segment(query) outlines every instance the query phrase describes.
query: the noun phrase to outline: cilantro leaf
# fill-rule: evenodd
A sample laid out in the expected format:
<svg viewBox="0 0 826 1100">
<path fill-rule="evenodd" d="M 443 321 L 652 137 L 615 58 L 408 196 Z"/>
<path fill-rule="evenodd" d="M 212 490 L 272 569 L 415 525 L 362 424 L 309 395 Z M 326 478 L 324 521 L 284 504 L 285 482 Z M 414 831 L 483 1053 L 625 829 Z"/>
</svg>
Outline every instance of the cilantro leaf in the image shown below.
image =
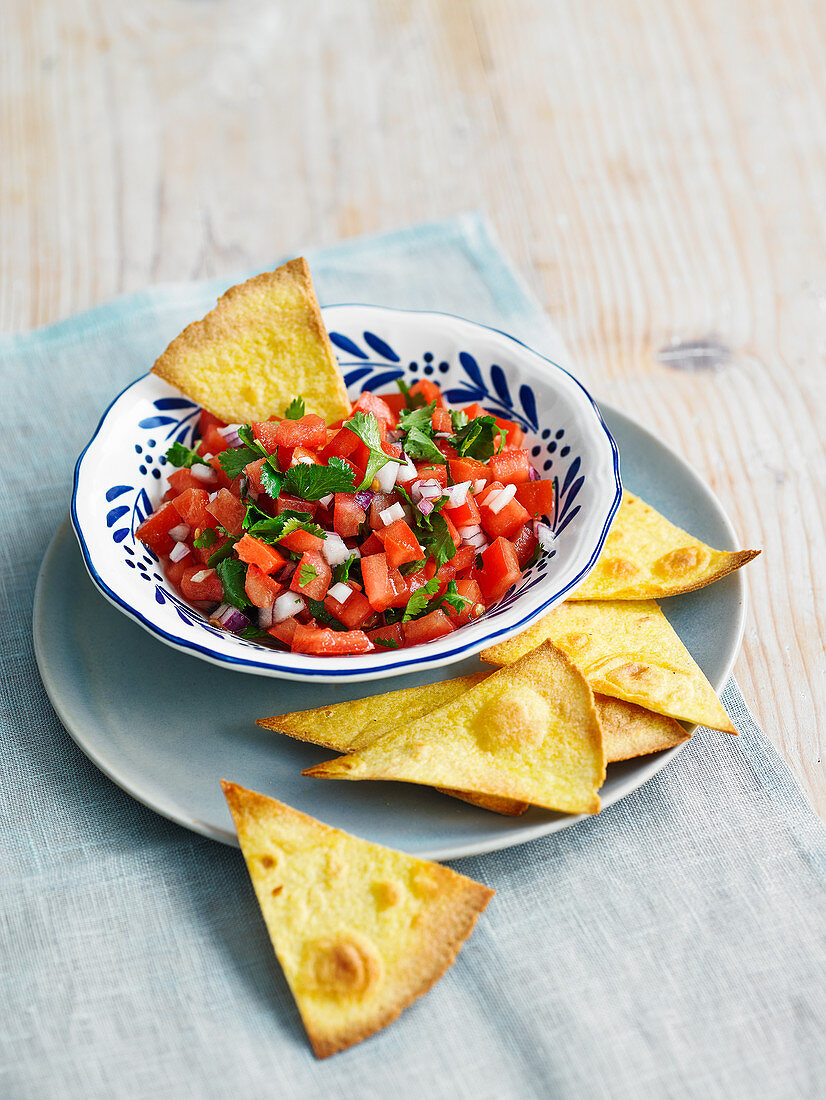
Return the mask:
<svg viewBox="0 0 826 1100">
<path fill-rule="evenodd" d="M 303 529 L 321 538 L 326 537 L 326 533 L 312 519 L 311 513 L 287 509 L 272 518 L 254 504 L 249 502 L 242 526 L 253 536 L 271 544 L 275 543 L 281 538 L 299 529 Z"/>
<path fill-rule="evenodd" d="M 357 564 L 360 575 L 360 559 L 355 553 L 345 561 L 334 567 L 332 574 L 332 583 L 346 583 L 349 579 L 351 571 Z"/>
<path fill-rule="evenodd" d="M 401 411 L 399 418 L 399 428 L 405 432 L 415 427 L 421 429 L 430 430 L 432 414 L 435 408 L 435 399 L 433 402 L 413 409 L 406 409 Z"/>
<path fill-rule="evenodd" d="M 318 500 L 331 493 L 355 493 L 355 480 L 352 467 L 340 458 L 331 456 L 328 465 L 298 464 L 287 470 L 283 477 L 283 490 L 291 495 L 307 500 Z"/>
<path fill-rule="evenodd" d="M 372 641 L 376 644 L 389 649 L 399 649 L 399 643 L 394 639 L 373 637 Z"/>
<path fill-rule="evenodd" d="M 216 564 L 215 568 L 223 587 L 223 601 L 241 610 L 250 606 L 250 602 L 247 598 L 244 585 L 246 576 L 247 566 L 238 559 L 226 558 Z"/>
<path fill-rule="evenodd" d="M 445 465 L 447 460 L 430 437 L 417 427 L 412 427 L 408 432 L 404 445 L 405 453 L 412 459 Z"/>
<path fill-rule="evenodd" d="M 193 450 L 189 449 L 179 442 L 175 442 L 167 451 L 165 456 L 168 462 L 172 465 L 179 468 L 190 468 L 196 464 L 202 464 L 208 467 L 211 465 Z"/>
<path fill-rule="evenodd" d="M 216 532 L 211 527 L 205 527 L 201 533 L 194 538 L 193 543 L 194 547 L 201 549 L 209 548 L 216 542 L 217 538 Z"/>
<path fill-rule="evenodd" d="M 285 419 L 296 420 L 301 419 L 305 414 L 305 403 L 303 397 L 300 396 L 293 399 L 285 412 Z"/>
<path fill-rule="evenodd" d="M 267 452 L 255 437 L 252 428 L 250 424 L 245 424 L 238 427 L 236 430 L 238 436 L 244 444 L 260 451 L 261 453 L 266 454 Z"/>
<path fill-rule="evenodd" d="M 477 417 L 470 421 L 462 428 L 458 430 L 450 440 L 460 457 L 468 457 L 481 461 L 487 461 L 492 455 L 501 451 L 504 445 L 506 434 L 505 430 L 498 426 L 493 416 L 487 415 Z"/>
<path fill-rule="evenodd" d="M 277 500 L 282 490 L 283 481 L 283 477 L 277 466 L 273 455 L 263 463 L 260 476 L 262 486 L 264 490 L 273 500 Z"/>
<path fill-rule="evenodd" d="M 415 561 L 403 564 L 399 568 L 402 576 L 407 577 L 421 569 L 426 563 L 426 559 L 422 558 Z"/>
<path fill-rule="evenodd" d="M 468 416 L 463 410 L 451 410 L 450 413 L 454 433 L 458 432 L 468 424 Z"/>
<path fill-rule="evenodd" d="M 440 583 L 438 579 L 434 577 L 414 592 L 407 602 L 402 619 L 403 623 L 420 616 L 425 612 L 430 602 L 430 597 L 438 590 Z"/>
<path fill-rule="evenodd" d="M 448 604 L 455 610 L 460 613 L 472 602 L 469 598 L 462 595 L 458 592 L 456 581 L 452 580 L 448 582 L 446 590 L 441 599 L 441 604 Z"/>
<path fill-rule="evenodd" d="M 378 421 L 373 414 L 359 411 L 343 426 L 355 434 L 368 448 L 370 453 L 365 475 L 363 482 L 359 485 L 358 490 L 366 488 L 371 484 L 378 470 L 391 461 L 397 461 L 391 456 L 386 454 L 382 448 Z"/>
<path fill-rule="evenodd" d="M 454 557 L 456 553 L 456 549 L 445 519 L 441 514 L 435 512 L 429 517 L 430 529 L 419 529 L 418 538 L 430 556 L 433 556 L 437 568 Z"/>
<path fill-rule="evenodd" d="M 288 516 L 284 525 L 283 529 L 279 538 L 283 538 L 299 529 L 304 530 L 318 538 L 325 539 L 327 535 L 323 528 L 313 522 L 309 513 L 300 512 L 296 512 L 289 514 L 286 512 L 281 516 Z"/>
<path fill-rule="evenodd" d="M 298 580 L 300 586 L 305 586 L 318 576 L 318 570 L 309 562 L 304 562 L 300 567 L 298 571 Z"/>
<path fill-rule="evenodd" d="M 415 394 L 411 394 L 410 389 L 407 384 L 402 378 L 397 379 L 397 387 L 404 397 L 406 404 L 409 409 L 413 409 L 426 404 L 424 395 L 420 393 Z"/>
<path fill-rule="evenodd" d="M 225 474 L 232 480 L 241 475 L 246 465 L 257 460 L 262 457 L 261 452 L 248 445 L 244 445 L 240 447 L 229 449 L 220 453 L 217 458 Z"/>
<path fill-rule="evenodd" d="M 255 625 L 251 624 L 240 632 L 239 636 L 246 639 L 258 641 L 269 640 L 270 636 L 267 631 Z"/>
</svg>

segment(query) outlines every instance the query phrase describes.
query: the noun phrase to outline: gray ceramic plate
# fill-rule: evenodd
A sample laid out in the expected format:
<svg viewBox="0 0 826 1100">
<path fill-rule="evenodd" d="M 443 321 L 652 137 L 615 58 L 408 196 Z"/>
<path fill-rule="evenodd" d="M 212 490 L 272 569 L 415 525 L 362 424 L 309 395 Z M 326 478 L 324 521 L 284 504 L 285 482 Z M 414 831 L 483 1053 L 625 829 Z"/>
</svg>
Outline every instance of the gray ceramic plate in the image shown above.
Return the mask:
<svg viewBox="0 0 826 1100">
<path fill-rule="evenodd" d="M 219 668 L 168 648 L 110 605 L 92 585 L 68 523 L 57 533 L 44 559 L 34 600 L 34 641 L 41 675 L 54 708 L 71 736 L 96 765 L 126 791 L 152 809 L 186 827 L 226 843 L 237 843 L 218 780 L 223 777 L 276 797 L 328 823 L 395 848 L 439 860 L 474 855 L 518 844 L 576 823 L 579 818 L 534 808 L 520 818 L 500 817 L 415 785 L 373 782 L 346 783 L 303 778 L 300 770 L 332 754 L 255 727 L 255 718 L 443 679 L 438 669 L 362 685 L 288 683 Z M 614 409 L 601 407 L 621 453 L 623 483 L 680 525 L 718 548 L 736 549 L 735 535 L 717 499 L 689 466 L 651 434 Z M 740 644 L 744 615 L 744 581 L 738 572 L 702 591 L 662 602 L 662 608 L 713 685 L 719 690 L 729 675 Z M 604 807 L 624 796 L 662 768 L 678 749 L 610 766 L 602 795 Z M 475 657 L 450 666 L 449 677 L 483 668 Z"/>
</svg>

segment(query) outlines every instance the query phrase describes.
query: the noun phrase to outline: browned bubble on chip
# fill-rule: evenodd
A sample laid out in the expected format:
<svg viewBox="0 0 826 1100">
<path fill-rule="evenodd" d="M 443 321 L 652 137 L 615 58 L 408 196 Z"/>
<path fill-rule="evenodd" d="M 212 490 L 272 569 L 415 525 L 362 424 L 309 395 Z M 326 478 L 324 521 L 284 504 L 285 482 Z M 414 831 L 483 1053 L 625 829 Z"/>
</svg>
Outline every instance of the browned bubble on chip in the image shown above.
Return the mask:
<svg viewBox="0 0 826 1100">
<path fill-rule="evenodd" d="M 274 949 L 296 1001 L 316 1056 L 324 1058 L 359 1042 L 391 1022 L 410 1003 L 427 991 L 452 963 L 494 891 L 449 869 L 360 839 L 326 825 L 275 800 L 231 783 L 222 782 L 249 873 Z"/>
<path fill-rule="evenodd" d="M 638 497 L 626 491 L 602 552 L 591 573 L 569 598 L 573 601 L 603 599 L 638 600 L 679 594 L 702 588 L 738 569 L 760 553 L 755 550 L 728 552 L 714 549 L 676 526 Z"/>
<path fill-rule="evenodd" d="M 498 666 L 510 664 L 548 639 L 564 651 L 581 670 L 595 692 L 622 699 L 663 715 L 731 733 L 737 733 L 712 687 L 654 601 L 594 601 L 564 603 L 520 635 L 483 651 L 480 655 L 483 660 Z"/>
<path fill-rule="evenodd" d="M 452 701 L 398 730 L 392 730 L 360 751 L 306 770 L 304 774 L 321 778 L 397 780 L 513 800 L 569 812 L 593 813 L 599 810 L 598 792 L 605 775 L 602 738 L 590 688 L 575 665 L 561 651 L 546 643 L 513 665 L 485 678 Z"/>
<path fill-rule="evenodd" d="M 225 422 L 245 423 L 283 414 L 296 395 L 304 398 L 307 413 L 317 413 L 330 422 L 349 416 L 351 409 L 344 381 L 322 319 L 306 260 L 299 258 L 229 289 L 206 317 L 188 326 L 169 346 L 151 370 Z"/>
</svg>

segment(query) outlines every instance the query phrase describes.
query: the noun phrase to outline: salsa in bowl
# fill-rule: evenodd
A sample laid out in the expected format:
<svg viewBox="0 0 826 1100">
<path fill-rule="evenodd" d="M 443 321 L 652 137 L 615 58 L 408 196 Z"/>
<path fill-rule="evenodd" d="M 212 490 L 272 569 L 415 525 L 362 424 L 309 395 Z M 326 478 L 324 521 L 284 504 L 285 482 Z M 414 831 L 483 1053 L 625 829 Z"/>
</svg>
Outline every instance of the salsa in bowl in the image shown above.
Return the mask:
<svg viewBox="0 0 826 1100">
<path fill-rule="evenodd" d="M 154 374 L 139 379 L 114 401 L 77 464 L 71 515 L 89 573 L 105 596 L 165 642 L 195 655 L 249 672 L 307 680 L 367 680 L 455 662 L 523 629 L 569 595 L 596 562 L 621 496 L 617 450 L 593 400 L 570 374 L 505 334 L 447 315 L 348 304 L 323 310 L 353 407 L 352 415 L 332 424 L 305 412 L 299 394 L 285 417 L 243 425 L 219 421 Z"/>
</svg>

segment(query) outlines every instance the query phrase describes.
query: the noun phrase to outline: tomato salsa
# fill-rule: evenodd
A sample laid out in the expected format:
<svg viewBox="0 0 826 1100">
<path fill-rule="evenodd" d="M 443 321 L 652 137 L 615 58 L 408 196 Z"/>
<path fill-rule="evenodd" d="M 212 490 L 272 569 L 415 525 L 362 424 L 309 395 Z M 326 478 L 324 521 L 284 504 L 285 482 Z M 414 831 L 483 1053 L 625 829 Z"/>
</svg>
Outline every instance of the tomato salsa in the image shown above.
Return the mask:
<svg viewBox="0 0 826 1100">
<path fill-rule="evenodd" d="M 202 410 L 195 449 L 175 443 L 167 453 L 169 487 L 157 509 L 137 528 L 136 537 L 162 560 L 168 581 L 216 626 L 267 645 L 315 655 L 341 655 L 412 646 L 437 639 L 462 627 L 504 596 L 542 552 L 550 548 L 555 489 L 553 481 L 537 477 L 519 424 L 488 414 L 479 404 L 452 410 L 433 381 L 420 380 L 410 387 L 400 380 L 398 393 L 362 393 L 348 419 L 329 425 L 296 398 L 282 417 L 245 425 L 226 424 Z"/>
</svg>

